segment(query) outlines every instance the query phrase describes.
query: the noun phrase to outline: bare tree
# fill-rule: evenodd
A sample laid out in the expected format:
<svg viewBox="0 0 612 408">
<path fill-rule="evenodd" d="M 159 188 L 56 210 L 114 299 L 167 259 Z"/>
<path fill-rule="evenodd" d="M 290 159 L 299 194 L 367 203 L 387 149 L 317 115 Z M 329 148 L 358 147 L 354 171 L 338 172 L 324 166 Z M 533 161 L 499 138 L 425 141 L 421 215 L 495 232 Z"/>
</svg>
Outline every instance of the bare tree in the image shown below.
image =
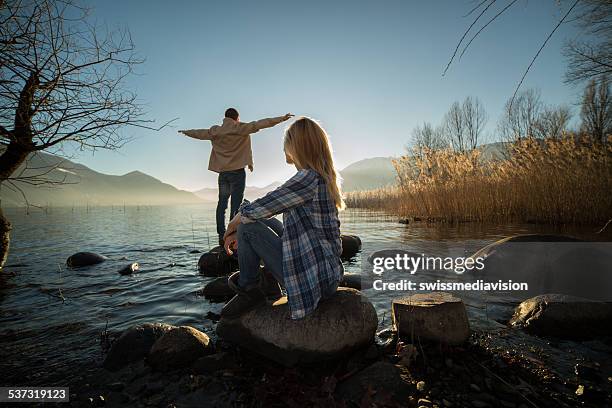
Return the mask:
<svg viewBox="0 0 612 408">
<path fill-rule="evenodd" d="M 465 129 L 464 151 L 467 150 L 473 150 L 477 147 L 488 118 L 483 105 L 478 98 L 469 96 L 463 102 L 462 107 Z"/>
<path fill-rule="evenodd" d="M 564 104 L 560 106 L 547 106 L 543 109 L 538 118 L 535 125 L 535 136 L 542 139 L 549 138 L 558 139 L 566 132 L 568 124 L 572 116 L 570 108 Z"/>
<path fill-rule="evenodd" d="M 461 152 L 465 152 L 466 126 L 462 107 L 459 102 L 454 102 L 451 106 L 449 110 L 445 115 L 443 121 L 443 126 L 445 137 L 452 148 L 456 151 Z"/>
<path fill-rule="evenodd" d="M 0 153 L 0 187 L 19 189 L 18 182 L 34 184 L 45 183 L 48 169 L 42 169 L 39 174 L 22 177 L 16 173 L 33 153 L 45 150 L 57 152 L 69 143 L 81 149 L 117 149 L 129 140 L 118 131 L 125 126 L 147 127 L 149 121 L 144 119 L 142 107 L 136 102 L 136 95 L 125 90 L 125 80 L 143 60 L 136 56 L 133 44 L 127 31 L 110 32 L 89 24 L 88 11 L 73 0 L 0 0 Z M 0 209 L 0 269 L 4 264 L 8 253 L 10 238 L 10 224 Z"/>
<path fill-rule="evenodd" d="M 605 142 L 608 136 L 612 134 L 612 97 L 610 94 L 610 88 L 608 80 L 606 76 L 602 76 L 599 80 L 592 79 L 585 88 L 581 110 L 582 130 L 596 141 Z"/>
<path fill-rule="evenodd" d="M 462 103 L 458 102 L 454 102 L 444 117 L 442 126 L 443 132 L 443 136 L 454 150 L 458 152 L 466 152 L 474 149 L 477 147 L 487 121 L 487 115 L 483 105 L 478 98 L 468 96 Z"/>
<path fill-rule="evenodd" d="M 448 146 L 444 139 L 441 128 L 434 128 L 430 122 L 424 122 L 422 126 L 415 127 L 412 132 L 412 144 L 416 154 L 419 155 L 425 150 L 439 150 Z"/>
<path fill-rule="evenodd" d="M 512 141 L 535 137 L 539 134 L 537 130 L 538 122 L 543 106 L 541 99 L 540 92 L 534 89 L 530 89 L 517 94 L 515 98 L 510 98 L 506 103 L 503 115 L 499 123 L 498 128 L 503 138 L 507 141 Z"/>
<path fill-rule="evenodd" d="M 612 0 L 582 0 L 575 20 L 586 35 L 581 36 L 586 40 L 576 41 L 568 41 L 563 51 L 568 61 L 568 69 L 566 75 L 566 81 L 570 83 L 578 83 L 606 75 L 612 74 Z"/>
</svg>

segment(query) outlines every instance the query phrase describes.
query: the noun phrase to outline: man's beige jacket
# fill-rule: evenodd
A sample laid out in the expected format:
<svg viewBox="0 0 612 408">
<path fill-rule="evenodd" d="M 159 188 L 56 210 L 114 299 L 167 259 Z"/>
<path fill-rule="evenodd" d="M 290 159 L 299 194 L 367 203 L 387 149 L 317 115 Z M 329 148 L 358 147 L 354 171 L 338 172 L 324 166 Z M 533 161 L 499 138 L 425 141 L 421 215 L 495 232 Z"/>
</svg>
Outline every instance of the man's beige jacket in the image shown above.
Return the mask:
<svg viewBox="0 0 612 408">
<path fill-rule="evenodd" d="M 262 129 L 272 127 L 284 121 L 286 117 L 282 117 L 268 118 L 246 123 L 238 122 L 229 118 L 224 118 L 222 125 L 218 125 L 214 126 L 209 129 L 194 129 L 182 131 L 185 135 L 202 140 L 211 140 L 212 144 L 212 149 L 209 162 L 209 170 L 219 173 L 225 171 L 237 170 L 242 169 L 247 166 L 252 166 L 253 162 L 250 135 Z"/>
</svg>

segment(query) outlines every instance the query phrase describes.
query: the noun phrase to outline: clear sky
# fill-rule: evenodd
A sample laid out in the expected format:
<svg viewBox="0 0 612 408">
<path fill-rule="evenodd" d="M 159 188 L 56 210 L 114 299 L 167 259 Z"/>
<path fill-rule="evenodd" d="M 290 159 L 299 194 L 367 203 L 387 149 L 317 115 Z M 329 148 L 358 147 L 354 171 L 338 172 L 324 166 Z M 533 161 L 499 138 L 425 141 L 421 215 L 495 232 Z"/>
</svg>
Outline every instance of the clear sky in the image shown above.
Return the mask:
<svg viewBox="0 0 612 408">
<path fill-rule="evenodd" d="M 442 72 L 459 38 L 472 19 L 464 15 L 476 4 L 476 0 L 420 1 L 397 0 L 345 1 L 223 1 L 91 0 L 94 18 L 100 23 L 129 28 L 138 51 L 147 60 L 128 84 L 146 104 L 151 117 L 160 123 L 178 117 L 173 127 L 157 132 L 135 129 L 125 131 L 137 139 L 117 152 L 82 153 L 75 159 L 103 173 L 118 174 L 139 170 L 181 188 L 191 190 L 216 185 L 216 174 L 207 170 L 210 142 L 194 140 L 177 134 L 177 129 L 209 127 L 221 122 L 225 108 L 232 106 L 239 108 L 243 122 L 290 112 L 319 119 L 331 135 L 338 169 L 367 157 L 401 155 L 413 127 L 425 121 L 438 123 L 452 102 L 470 95 L 480 97 L 490 117 L 487 130 L 495 139 L 494 130 L 505 101 L 511 96 L 524 70 L 542 42 L 569 5 L 552 0 L 520 1 L 480 36 L 461 60 L 443 77 Z M 546 103 L 577 103 L 581 90 L 563 84 L 565 62 L 561 54 L 562 41 L 577 36 L 576 28 L 566 24 L 553 37 L 525 81 L 524 88 L 537 87 Z M 255 172 L 248 176 L 247 184 L 260 186 L 287 178 L 295 171 L 284 163 L 281 142 L 284 125 L 256 133 L 253 137 Z M 508 4 L 507 0 L 498 2 L 497 10 Z"/>
</svg>

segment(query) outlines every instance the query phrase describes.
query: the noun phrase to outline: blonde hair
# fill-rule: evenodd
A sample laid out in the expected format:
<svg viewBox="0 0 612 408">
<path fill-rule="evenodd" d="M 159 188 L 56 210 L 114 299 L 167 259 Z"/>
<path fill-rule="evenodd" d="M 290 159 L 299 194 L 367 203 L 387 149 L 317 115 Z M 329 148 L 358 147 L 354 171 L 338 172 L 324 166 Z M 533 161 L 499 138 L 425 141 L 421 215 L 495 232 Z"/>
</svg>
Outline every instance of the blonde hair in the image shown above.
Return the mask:
<svg viewBox="0 0 612 408">
<path fill-rule="evenodd" d="M 310 169 L 316 172 L 325 180 L 328 191 L 334 202 L 336 207 L 340 210 L 344 209 L 345 205 L 340 188 L 340 179 L 334 167 L 331 145 L 327 134 L 323 128 L 313 119 L 306 117 L 300 117 L 286 129 L 284 140 L 284 146 L 285 150 L 291 157 L 294 163 L 301 169 Z"/>
</svg>

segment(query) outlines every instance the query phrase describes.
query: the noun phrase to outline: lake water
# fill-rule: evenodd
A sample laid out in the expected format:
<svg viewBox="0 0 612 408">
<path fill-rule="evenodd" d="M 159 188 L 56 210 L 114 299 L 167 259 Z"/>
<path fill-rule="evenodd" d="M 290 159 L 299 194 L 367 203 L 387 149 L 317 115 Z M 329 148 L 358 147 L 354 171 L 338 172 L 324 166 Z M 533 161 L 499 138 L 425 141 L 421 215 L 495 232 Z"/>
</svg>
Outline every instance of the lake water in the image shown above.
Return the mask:
<svg viewBox="0 0 612 408">
<path fill-rule="evenodd" d="M 141 322 L 164 322 L 177 325 L 191 325 L 213 336 L 215 323 L 205 317 L 208 312 L 219 313 L 222 305 L 210 303 L 197 293 L 213 278 L 202 277 L 197 270 L 198 253 L 193 253 L 194 249 L 203 252 L 216 245 L 213 204 L 192 206 L 154 207 L 53 208 L 45 212 L 39 210 L 7 209 L 6 214 L 13 224 L 11 253 L 5 271 L 14 274 L 0 291 L 0 370 L 6 378 L 2 385 L 65 384 L 86 369 L 94 367 L 101 361 L 100 333 L 107 328 L 112 334 Z M 419 223 L 407 225 L 398 223 L 397 217 L 364 210 L 350 209 L 341 214 L 342 233 L 359 235 L 363 242 L 362 253 L 344 265 L 346 272 L 359 273 L 368 254 L 381 249 L 400 248 L 430 255 L 470 255 L 485 245 L 508 235 L 531 232 L 564 232 L 531 225 L 507 226 L 469 224 L 452 225 Z M 477 294 L 465 297 L 471 319 L 477 319 L 489 314 L 502 316 L 510 310 L 503 298 L 496 299 Z M 77 251 L 92 251 L 108 256 L 110 260 L 95 266 L 73 270 L 66 269 L 66 258 Z M 391 299 L 398 293 L 374 293 L 368 290 L 383 325 L 388 325 Z M 129 276 L 120 276 L 117 270 L 131 262 L 139 262 L 142 272 Z"/>
</svg>

